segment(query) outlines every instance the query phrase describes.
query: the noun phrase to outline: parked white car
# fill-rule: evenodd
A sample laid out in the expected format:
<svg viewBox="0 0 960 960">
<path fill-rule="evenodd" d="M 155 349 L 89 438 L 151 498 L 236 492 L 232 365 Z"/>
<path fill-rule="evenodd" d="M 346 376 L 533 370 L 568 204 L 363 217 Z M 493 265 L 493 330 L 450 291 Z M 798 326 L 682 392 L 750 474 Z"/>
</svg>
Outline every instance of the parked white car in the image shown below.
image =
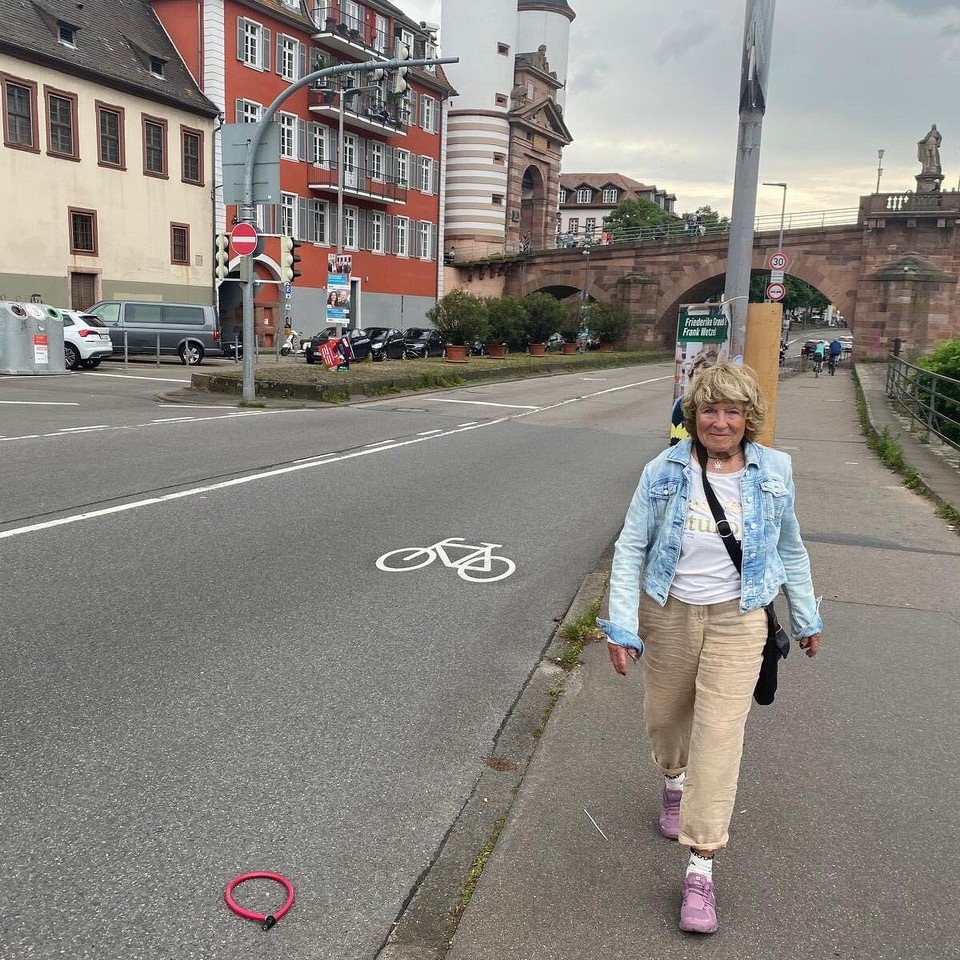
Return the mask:
<svg viewBox="0 0 960 960">
<path fill-rule="evenodd" d="M 98 317 L 69 309 L 59 310 L 63 317 L 65 366 L 69 370 L 75 370 L 81 365 L 91 369 L 97 367 L 104 358 L 112 355 L 113 348 L 108 327 Z"/>
</svg>

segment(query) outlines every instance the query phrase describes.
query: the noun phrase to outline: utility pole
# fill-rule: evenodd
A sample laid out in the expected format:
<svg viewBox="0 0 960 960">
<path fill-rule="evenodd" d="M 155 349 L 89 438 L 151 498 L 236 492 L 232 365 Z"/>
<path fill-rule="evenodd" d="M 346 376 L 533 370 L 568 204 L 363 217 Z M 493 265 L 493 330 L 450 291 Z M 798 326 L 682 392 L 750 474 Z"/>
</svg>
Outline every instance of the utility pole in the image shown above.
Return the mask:
<svg viewBox="0 0 960 960">
<path fill-rule="evenodd" d="M 754 225 L 759 174 L 760 150 L 763 117 L 765 111 L 776 0 L 746 0 L 746 8 L 740 94 L 738 141 L 724 299 L 730 306 L 731 315 L 729 353 L 734 362 L 742 362 L 746 333 L 746 323 L 753 253 Z"/>
<path fill-rule="evenodd" d="M 323 78 L 349 72 L 367 73 L 373 71 L 460 62 L 458 56 L 445 58 L 397 59 L 359 63 L 345 63 L 312 72 L 291 84 L 268 106 L 257 122 L 251 125 L 251 135 L 245 160 L 243 178 L 243 200 L 238 212 L 238 221 L 255 223 L 255 205 L 253 184 L 255 159 L 265 131 L 282 104 L 288 97 L 301 88 Z M 254 274 L 252 257 L 245 257 L 240 265 L 243 291 L 243 339 L 244 343 L 242 403 L 252 403 L 255 399 L 255 373 Z"/>
</svg>

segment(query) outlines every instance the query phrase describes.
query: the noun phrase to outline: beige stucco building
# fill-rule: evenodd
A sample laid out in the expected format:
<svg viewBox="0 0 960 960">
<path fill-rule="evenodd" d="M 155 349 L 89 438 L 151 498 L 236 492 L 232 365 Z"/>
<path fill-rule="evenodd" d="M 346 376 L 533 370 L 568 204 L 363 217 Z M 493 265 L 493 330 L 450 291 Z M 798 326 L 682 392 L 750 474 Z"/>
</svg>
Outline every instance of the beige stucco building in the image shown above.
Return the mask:
<svg viewBox="0 0 960 960">
<path fill-rule="evenodd" d="M 147 5 L 87 4 L 74 7 L 67 20 L 41 16 L 34 6 L 9 7 L 0 46 L 3 135 L 0 153 L 4 229 L 0 233 L 0 299 L 34 300 L 82 309 L 103 298 L 134 298 L 213 303 L 211 154 L 217 110 L 197 88 Z"/>
</svg>

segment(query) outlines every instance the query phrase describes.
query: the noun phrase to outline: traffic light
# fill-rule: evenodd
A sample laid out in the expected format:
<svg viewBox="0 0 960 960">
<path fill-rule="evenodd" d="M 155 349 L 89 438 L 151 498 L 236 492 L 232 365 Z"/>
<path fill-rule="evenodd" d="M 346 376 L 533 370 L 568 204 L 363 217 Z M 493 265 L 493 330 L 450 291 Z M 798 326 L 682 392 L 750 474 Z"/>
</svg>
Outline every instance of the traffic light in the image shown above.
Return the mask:
<svg viewBox="0 0 960 960">
<path fill-rule="evenodd" d="M 301 262 L 301 257 L 295 252 L 301 245 L 300 241 L 290 236 L 282 235 L 280 239 L 280 257 L 281 279 L 286 282 L 291 282 L 301 275 L 296 266 Z"/>
<path fill-rule="evenodd" d="M 230 266 L 229 235 L 222 233 L 218 233 L 215 238 L 215 275 L 217 279 L 222 280 L 226 279 L 230 272 Z"/>
<path fill-rule="evenodd" d="M 405 77 L 408 67 L 397 67 L 391 84 L 390 91 L 395 95 L 401 95 L 407 90 L 407 84 Z M 411 58 L 409 47 L 397 38 L 395 46 L 395 59 L 400 60 L 406 60 Z"/>
</svg>

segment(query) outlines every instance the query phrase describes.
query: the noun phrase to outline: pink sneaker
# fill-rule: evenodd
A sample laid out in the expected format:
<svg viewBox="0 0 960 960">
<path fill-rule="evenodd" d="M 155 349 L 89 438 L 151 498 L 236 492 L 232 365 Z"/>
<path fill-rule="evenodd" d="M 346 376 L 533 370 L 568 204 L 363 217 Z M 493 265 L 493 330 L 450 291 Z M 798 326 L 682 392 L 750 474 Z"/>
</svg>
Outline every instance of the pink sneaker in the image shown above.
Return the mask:
<svg viewBox="0 0 960 960">
<path fill-rule="evenodd" d="M 664 786 L 662 794 L 662 801 L 658 824 L 661 833 L 669 839 L 678 840 L 680 829 L 680 807 L 682 796 L 682 790 L 671 790 Z"/>
<path fill-rule="evenodd" d="M 706 934 L 716 932 L 718 924 L 715 901 L 715 894 L 713 882 L 700 874 L 692 873 L 685 876 L 682 885 L 682 904 L 680 914 L 680 927 L 682 931 Z"/>
</svg>

